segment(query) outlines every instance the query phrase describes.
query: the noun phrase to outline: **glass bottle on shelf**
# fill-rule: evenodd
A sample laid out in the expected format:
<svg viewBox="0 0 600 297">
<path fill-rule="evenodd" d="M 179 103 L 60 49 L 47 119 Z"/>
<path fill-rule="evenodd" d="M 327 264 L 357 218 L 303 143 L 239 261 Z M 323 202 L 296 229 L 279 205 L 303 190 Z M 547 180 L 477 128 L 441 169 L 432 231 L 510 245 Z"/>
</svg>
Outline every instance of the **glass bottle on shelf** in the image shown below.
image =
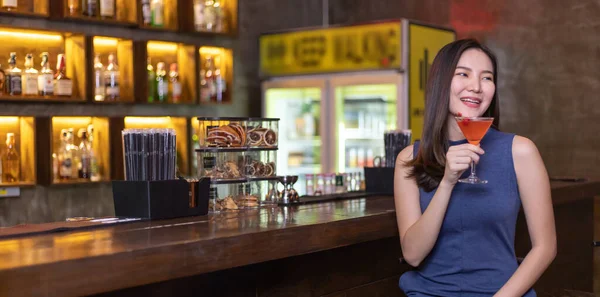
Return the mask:
<svg viewBox="0 0 600 297">
<path fill-rule="evenodd" d="M 208 31 L 215 31 L 215 29 L 217 21 L 217 10 L 215 6 L 216 2 L 215 0 L 206 0 L 205 2 L 204 13 L 204 23 L 203 30 Z"/>
<path fill-rule="evenodd" d="M 42 60 L 41 65 L 41 69 L 38 78 L 37 86 L 39 95 L 46 96 L 52 96 L 54 93 L 54 85 L 53 83 L 54 73 L 51 69 L 49 63 L 49 53 L 44 51 L 41 55 Z"/>
<path fill-rule="evenodd" d="M 202 68 L 201 66 L 200 75 L 200 102 L 202 103 L 206 103 L 210 101 L 210 95 L 208 85 L 206 79 L 206 71 L 203 66 Z"/>
<path fill-rule="evenodd" d="M 215 20 L 214 31 L 219 32 L 223 32 L 225 23 L 224 12 L 222 5 L 221 0 L 214 0 L 214 4 L 213 4 L 215 16 Z"/>
<path fill-rule="evenodd" d="M 68 144 L 68 133 L 67 129 L 62 129 L 60 137 L 61 144 L 57 153 L 58 163 L 59 170 L 58 171 L 60 180 L 67 180 L 72 178 L 72 166 L 73 162 L 72 153 Z"/>
<path fill-rule="evenodd" d="M 314 195 L 317 196 L 325 194 L 325 183 L 324 174 L 317 174 L 317 179 L 316 186 L 315 190 Z"/>
<path fill-rule="evenodd" d="M 86 129 L 82 128 L 78 131 L 78 135 L 81 140 L 79 147 L 80 162 L 78 164 L 78 177 L 81 179 L 91 179 L 91 148 L 90 144 L 88 140 L 88 133 Z"/>
<path fill-rule="evenodd" d="M 150 103 L 154 102 L 156 94 L 156 73 L 154 72 L 154 68 L 151 63 L 151 59 L 147 57 L 147 74 L 148 94 L 148 102 Z"/>
<path fill-rule="evenodd" d="M 100 173 L 100 168 L 93 144 L 94 136 L 94 128 L 93 124 L 89 124 L 87 128 L 87 138 L 89 146 L 88 153 L 89 151 L 90 157 L 90 172 L 91 170 L 90 180 L 93 182 L 99 181 L 101 180 Z"/>
<path fill-rule="evenodd" d="M 22 71 L 16 65 L 16 61 L 17 57 L 15 52 L 11 52 L 10 57 L 8 62 L 9 64 L 9 68 L 6 72 L 7 78 L 7 95 L 22 95 L 22 84 L 21 79 Z"/>
<path fill-rule="evenodd" d="M 116 15 L 116 9 L 115 0 L 100 0 L 100 5 L 99 9 L 100 13 L 100 17 L 104 19 L 114 19 Z"/>
<path fill-rule="evenodd" d="M 16 11 L 18 7 L 18 0 L 2 0 L 2 10 L 9 11 Z"/>
<path fill-rule="evenodd" d="M 6 133 L 6 148 L 2 156 L 2 172 L 3 176 L 2 181 L 5 183 L 14 183 L 20 181 L 20 160 L 19 155 L 16 149 L 15 141 L 15 137 L 14 133 Z"/>
<path fill-rule="evenodd" d="M 150 0 L 141 0 L 141 5 L 142 17 L 143 25 L 147 26 L 151 25 L 152 17 L 151 7 Z"/>
<path fill-rule="evenodd" d="M 25 69 L 23 72 L 21 80 L 22 84 L 22 91 L 24 95 L 38 95 L 38 70 L 34 69 L 33 54 L 26 54 Z"/>
<path fill-rule="evenodd" d="M 94 59 L 94 85 L 95 89 L 94 94 L 94 101 L 104 101 L 106 92 L 105 75 L 105 70 L 104 66 L 101 62 L 100 56 L 96 55 Z"/>
<path fill-rule="evenodd" d="M 105 71 L 105 100 L 113 101 L 117 101 L 120 96 L 119 79 L 120 77 L 119 68 L 117 64 L 116 58 L 114 54 L 109 54 L 108 59 L 108 65 Z"/>
<path fill-rule="evenodd" d="M 54 85 L 54 91 L 55 95 L 60 96 L 72 96 L 72 86 L 73 88 L 72 80 L 66 76 L 66 60 L 64 54 L 59 54 L 57 61 L 57 70 L 55 74 Z"/>
<path fill-rule="evenodd" d="M 68 12 L 70 16 L 76 16 L 80 15 L 80 13 L 79 0 L 68 0 L 67 2 L 67 6 Z"/>
<path fill-rule="evenodd" d="M 162 0 L 152 0 L 151 5 L 151 25 L 155 27 L 162 27 L 164 24 L 164 1 Z"/>
<path fill-rule="evenodd" d="M 159 102 L 163 103 L 167 101 L 168 99 L 168 84 L 167 73 L 165 67 L 165 63 L 160 61 L 157 65 L 156 76 L 156 98 Z"/>
<path fill-rule="evenodd" d="M 72 160 L 72 165 L 71 169 L 72 169 L 71 175 L 74 179 L 78 177 L 78 170 L 80 165 L 81 159 L 79 148 L 75 143 L 75 135 L 74 130 L 73 128 L 69 128 L 67 129 L 68 133 L 67 142 L 68 148 L 71 152 Z"/>
<path fill-rule="evenodd" d="M 5 93 L 6 87 L 6 79 L 7 79 L 5 71 L 3 70 L 1 64 L 0 66 L 0 95 L 2 95 Z"/>
<path fill-rule="evenodd" d="M 96 17 L 98 14 L 98 8 L 97 1 L 99 0 L 81 0 L 82 14 L 85 16 L 92 17 Z"/>
<path fill-rule="evenodd" d="M 178 66 L 177 63 L 173 63 L 170 65 L 169 80 L 170 84 L 169 84 L 172 103 L 179 103 L 181 100 L 182 87 L 179 78 Z"/>
<path fill-rule="evenodd" d="M 213 60 L 212 56 L 207 56 L 205 60 L 204 67 L 204 85 L 201 84 L 201 93 L 202 101 L 205 102 L 216 101 L 216 84 L 214 74 L 214 67 Z"/>
<path fill-rule="evenodd" d="M 194 13 L 194 26 L 196 31 L 202 31 L 204 30 L 205 22 L 204 13 L 205 15 L 205 0 L 194 0 L 194 7 L 193 5 Z"/>
<path fill-rule="evenodd" d="M 221 70 L 222 66 L 221 61 L 221 57 L 216 55 L 215 60 L 215 68 L 214 72 L 215 88 L 215 101 L 220 103 L 224 100 L 225 96 L 226 88 L 226 82 L 222 74 Z"/>
</svg>

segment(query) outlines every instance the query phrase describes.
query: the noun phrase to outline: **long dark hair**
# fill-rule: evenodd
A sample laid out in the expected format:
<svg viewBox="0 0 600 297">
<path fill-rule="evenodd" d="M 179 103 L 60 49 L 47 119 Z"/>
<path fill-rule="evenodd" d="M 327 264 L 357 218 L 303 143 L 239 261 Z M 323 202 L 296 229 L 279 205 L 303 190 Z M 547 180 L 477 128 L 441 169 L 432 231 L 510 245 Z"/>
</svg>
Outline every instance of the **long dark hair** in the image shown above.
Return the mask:
<svg viewBox="0 0 600 297">
<path fill-rule="evenodd" d="M 408 176 L 415 179 L 419 187 L 429 192 L 438 186 L 444 174 L 446 159 L 445 155 L 448 149 L 447 120 L 449 109 L 449 101 L 451 89 L 451 83 L 460 57 L 466 50 L 474 48 L 481 50 L 490 58 L 493 66 L 493 80 L 496 87 L 498 77 L 496 57 L 488 48 L 473 39 L 465 39 L 455 41 L 443 47 L 435 57 L 430 70 L 430 74 L 425 93 L 425 102 L 424 125 L 419 147 L 416 157 L 406 165 L 413 167 Z M 498 128 L 499 124 L 499 111 L 497 90 L 489 107 L 483 116 L 488 117 L 494 117 L 493 127 Z"/>
</svg>

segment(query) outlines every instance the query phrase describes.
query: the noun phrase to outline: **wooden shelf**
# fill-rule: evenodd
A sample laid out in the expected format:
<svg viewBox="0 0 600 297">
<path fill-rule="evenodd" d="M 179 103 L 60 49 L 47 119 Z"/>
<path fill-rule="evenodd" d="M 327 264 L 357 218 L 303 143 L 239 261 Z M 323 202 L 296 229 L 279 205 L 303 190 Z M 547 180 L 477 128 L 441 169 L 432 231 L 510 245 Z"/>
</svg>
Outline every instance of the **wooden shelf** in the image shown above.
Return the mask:
<svg viewBox="0 0 600 297">
<path fill-rule="evenodd" d="M 131 27 L 137 27 L 137 23 L 133 22 L 117 20 L 118 19 L 103 19 L 95 17 L 79 16 L 64 16 L 61 20 L 65 21 L 69 21 L 79 23 L 91 24 L 91 23 L 95 24 L 112 26 Z"/>
<path fill-rule="evenodd" d="M 0 183 L 0 188 L 21 187 L 31 187 L 35 186 L 35 183 L 33 182 L 18 182 L 16 183 Z"/>
<path fill-rule="evenodd" d="M 15 102 L 41 102 L 39 103 L 48 102 L 58 103 L 61 102 L 85 102 L 85 100 L 81 98 L 70 97 L 52 96 L 26 96 L 22 95 L 16 96 L 4 95 L 0 95 L 0 101 Z"/>
</svg>

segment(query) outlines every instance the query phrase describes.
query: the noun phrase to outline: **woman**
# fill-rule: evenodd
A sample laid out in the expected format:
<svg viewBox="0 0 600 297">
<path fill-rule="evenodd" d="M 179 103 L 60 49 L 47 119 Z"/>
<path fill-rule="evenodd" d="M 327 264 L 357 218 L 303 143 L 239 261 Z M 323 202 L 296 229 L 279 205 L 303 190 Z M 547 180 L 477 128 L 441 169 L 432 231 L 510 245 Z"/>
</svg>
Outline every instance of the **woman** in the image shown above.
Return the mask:
<svg viewBox="0 0 600 297">
<path fill-rule="evenodd" d="M 444 46 L 434 60 L 427 85 L 424 128 L 421 140 L 401 151 L 397 159 L 395 173 L 395 202 L 402 252 L 407 263 L 418 268 L 401 275 L 400 286 L 408 296 L 536 296 L 532 286 L 556 256 L 556 237 L 548 174 L 536 146 L 529 139 L 498 131 L 497 62 L 492 52 L 474 40 L 459 40 Z M 467 142 L 456 122 L 455 115 L 467 117 L 495 117 L 494 123 L 477 147 Z M 526 217 L 532 248 L 519 266 L 514 250 L 516 220 L 522 205 Z M 487 185 L 458 183 L 458 179 L 466 177 L 472 161 L 477 164 L 477 176 L 488 181 Z"/>
</svg>

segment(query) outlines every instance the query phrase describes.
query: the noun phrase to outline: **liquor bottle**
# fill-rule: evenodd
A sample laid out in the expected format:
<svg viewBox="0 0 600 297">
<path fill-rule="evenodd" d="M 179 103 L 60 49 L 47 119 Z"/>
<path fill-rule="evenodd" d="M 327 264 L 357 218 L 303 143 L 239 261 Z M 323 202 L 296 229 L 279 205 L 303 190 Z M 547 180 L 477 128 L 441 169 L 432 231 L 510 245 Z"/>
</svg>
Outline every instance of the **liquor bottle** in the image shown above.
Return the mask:
<svg viewBox="0 0 600 297">
<path fill-rule="evenodd" d="M 164 1 L 162 0 L 152 0 L 151 5 L 151 25 L 155 27 L 162 27 L 164 24 Z"/>
<path fill-rule="evenodd" d="M 18 6 L 18 0 L 2 0 L 2 10 L 9 11 L 13 11 L 17 10 Z"/>
<path fill-rule="evenodd" d="M 87 128 L 87 133 L 89 146 L 90 162 L 91 173 L 90 180 L 94 182 L 96 181 L 100 181 L 101 177 L 100 176 L 100 168 L 98 162 L 93 144 L 94 138 L 94 128 L 93 124 L 89 124 Z"/>
<path fill-rule="evenodd" d="M 168 84 L 167 73 L 165 67 L 165 63 L 160 61 L 157 65 L 156 76 L 156 98 L 159 102 L 163 103 L 167 101 L 168 99 Z"/>
<path fill-rule="evenodd" d="M 88 133 L 86 129 L 82 128 L 78 131 L 78 135 L 81 140 L 79 147 L 80 161 L 78 165 L 78 177 L 81 179 L 91 179 L 91 147 L 88 138 Z"/>
<path fill-rule="evenodd" d="M 66 76 L 66 60 L 64 54 L 58 54 L 57 64 L 54 82 L 54 91 L 55 95 L 60 96 L 72 96 L 72 92 L 73 84 L 71 79 Z"/>
<path fill-rule="evenodd" d="M 203 66 L 202 68 L 201 66 L 200 75 L 200 102 L 202 103 L 206 103 L 210 101 L 209 91 L 208 86 L 206 79 L 206 71 Z"/>
<path fill-rule="evenodd" d="M 204 73 L 203 77 L 204 82 L 201 82 L 201 102 L 209 102 L 216 98 L 216 90 L 214 74 L 214 67 L 213 63 L 212 56 L 207 56 L 205 60 L 204 67 Z"/>
<path fill-rule="evenodd" d="M 225 96 L 226 89 L 226 82 L 221 72 L 222 65 L 221 62 L 221 57 L 216 55 L 215 60 L 215 71 L 214 69 L 215 84 L 216 102 L 220 103 L 224 100 Z"/>
<path fill-rule="evenodd" d="M 4 94 L 7 87 L 6 83 L 6 79 L 7 79 L 5 71 L 3 70 L 1 64 L 0 67 L 0 95 L 2 95 Z"/>
<path fill-rule="evenodd" d="M 38 95 L 38 71 L 34 68 L 33 55 L 31 54 L 26 54 L 25 69 L 23 72 L 21 80 L 22 84 L 22 93 L 25 95 Z"/>
<path fill-rule="evenodd" d="M 141 0 L 141 9 L 142 13 L 143 25 L 147 26 L 151 25 L 152 20 L 152 16 L 150 0 Z"/>
<path fill-rule="evenodd" d="M 9 68 L 6 72 L 7 78 L 7 94 L 12 95 L 22 95 L 22 85 L 21 81 L 22 77 L 21 78 L 22 71 L 16 65 L 16 61 L 17 57 L 15 52 L 11 52 L 9 60 Z"/>
<path fill-rule="evenodd" d="M 69 16 L 79 16 L 80 14 L 79 0 L 68 0 L 67 4 Z"/>
<path fill-rule="evenodd" d="M 72 169 L 71 175 L 74 179 L 78 177 L 78 171 L 80 164 L 81 160 L 80 155 L 79 148 L 75 143 L 75 136 L 74 129 L 72 128 L 68 128 L 67 131 L 68 132 L 67 143 L 68 148 L 71 152 L 72 160 L 72 165 L 71 169 Z"/>
<path fill-rule="evenodd" d="M 224 16 L 224 10 L 221 4 L 221 0 L 214 0 L 214 2 L 213 7 L 215 16 L 214 27 L 214 31 L 219 32 L 223 32 L 224 30 L 225 19 Z"/>
<path fill-rule="evenodd" d="M 105 72 L 105 93 L 106 91 L 105 99 L 111 101 L 117 101 L 120 95 L 119 82 L 119 68 L 117 64 L 116 58 L 114 54 L 110 54 L 108 57 L 108 65 Z"/>
<path fill-rule="evenodd" d="M 150 103 L 154 102 L 156 94 L 156 75 L 154 71 L 154 68 L 151 63 L 151 59 L 149 57 L 147 60 L 147 70 L 148 98 L 148 102 Z"/>
<path fill-rule="evenodd" d="M 72 166 L 73 162 L 72 153 L 68 144 L 68 133 L 67 129 L 62 129 L 60 137 L 61 137 L 61 144 L 58 152 L 57 153 L 59 168 L 59 179 L 63 180 L 72 179 Z"/>
<path fill-rule="evenodd" d="M 53 82 L 54 74 L 50 67 L 49 62 L 49 53 L 44 51 L 41 55 L 42 60 L 41 65 L 40 75 L 38 77 L 38 91 L 39 95 L 46 96 L 52 96 L 54 93 L 54 86 Z"/>
<path fill-rule="evenodd" d="M 105 99 L 105 89 L 106 91 L 105 82 L 104 76 L 105 74 L 105 69 L 102 63 L 101 64 L 100 56 L 96 55 L 94 59 L 94 81 L 95 91 L 94 100 L 97 101 L 104 101 Z"/>
<path fill-rule="evenodd" d="M 203 31 L 205 26 L 205 16 L 204 18 L 205 10 L 205 0 L 194 0 L 194 7 L 193 5 L 194 13 L 194 22 L 195 30 L 198 31 Z"/>
<path fill-rule="evenodd" d="M 14 183 L 20 181 L 20 160 L 19 155 L 16 149 L 15 142 L 15 137 L 14 133 L 6 133 L 6 149 L 2 156 L 2 167 L 3 179 L 2 179 L 4 183 Z"/>
<path fill-rule="evenodd" d="M 116 14 L 116 11 L 115 0 L 100 0 L 100 5 L 99 9 L 100 13 L 100 17 L 104 19 L 114 19 Z"/>
<path fill-rule="evenodd" d="M 179 78 L 178 66 L 177 63 L 173 63 L 170 65 L 169 80 L 170 84 L 169 84 L 172 103 L 179 103 L 181 100 L 182 87 Z"/>
<path fill-rule="evenodd" d="M 215 9 L 216 0 L 207 0 L 205 1 L 204 16 L 204 28 L 202 28 L 206 31 L 215 31 L 215 29 L 217 21 L 217 9 Z"/>
<path fill-rule="evenodd" d="M 96 17 L 98 14 L 98 0 L 81 0 L 81 6 L 82 14 L 89 17 Z"/>
</svg>

